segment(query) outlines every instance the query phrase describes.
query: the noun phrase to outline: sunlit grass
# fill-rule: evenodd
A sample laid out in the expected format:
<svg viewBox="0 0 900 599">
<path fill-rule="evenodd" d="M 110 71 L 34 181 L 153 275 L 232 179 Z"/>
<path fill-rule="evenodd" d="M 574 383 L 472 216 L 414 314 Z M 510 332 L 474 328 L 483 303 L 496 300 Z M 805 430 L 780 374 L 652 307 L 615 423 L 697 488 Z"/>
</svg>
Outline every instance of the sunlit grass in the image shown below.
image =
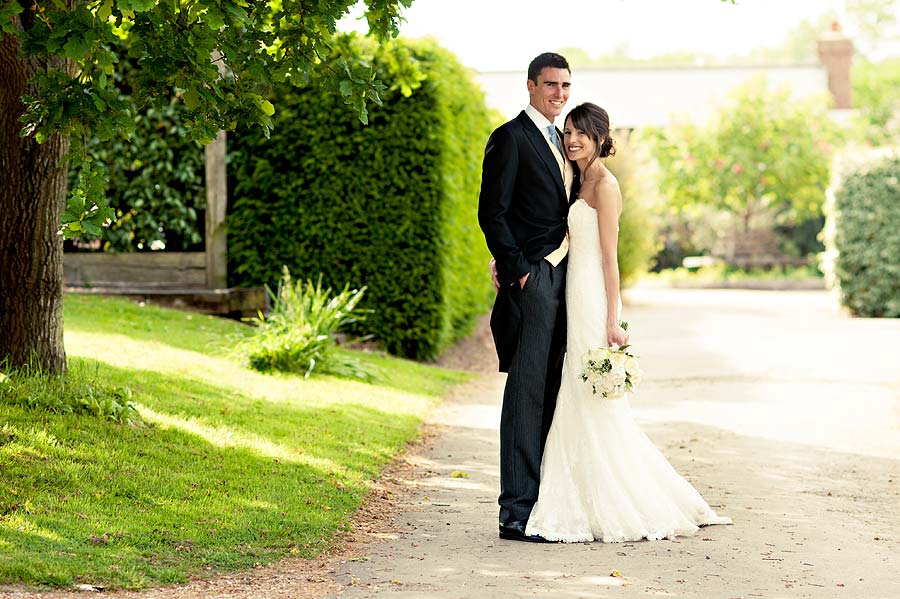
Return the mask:
<svg viewBox="0 0 900 599">
<path fill-rule="evenodd" d="M 245 568 L 291 554 L 314 557 L 332 544 L 335 532 L 345 528 L 373 478 L 415 435 L 422 416 L 450 386 L 463 380 L 465 375 L 390 357 L 359 353 L 353 356 L 378 373 L 379 383 L 369 384 L 329 377 L 269 376 L 244 368 L 231 352 L 234 341 L 250 333 L 247 327 L 235 322 L 117 300 L 72 296 L 66 298 L 66 347 L 76 376 L 99 376 L 106 385 L 130 387 L 142 418 L 141 425 L 129 426 L 80 415 L 57 415 L 0 401 L 0 581 L 56 586 L 80 582 L 129 587 L 184 580 L 191 575 L 209 575 L 217 570 Z"/>
</svg>

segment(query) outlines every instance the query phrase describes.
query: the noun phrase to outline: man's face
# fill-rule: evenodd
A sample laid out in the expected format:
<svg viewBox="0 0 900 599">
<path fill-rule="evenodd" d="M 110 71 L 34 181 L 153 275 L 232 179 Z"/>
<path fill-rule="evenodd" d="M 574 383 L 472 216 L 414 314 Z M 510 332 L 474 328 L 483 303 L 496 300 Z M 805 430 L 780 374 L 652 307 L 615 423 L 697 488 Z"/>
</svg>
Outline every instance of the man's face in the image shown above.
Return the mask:
<svg viewBox="0 0 900 599">
<path fill-rule="evenodd" d="M 534 107 L 552 123 L 561 113 L 568 99 L 570 91 L 570 72 L 566 69 L 560 68 L 544 67 L 538 76 L 536 83 L 529 79 L 527 83 L 530 96 L 530 104 Z"/>
</svg>

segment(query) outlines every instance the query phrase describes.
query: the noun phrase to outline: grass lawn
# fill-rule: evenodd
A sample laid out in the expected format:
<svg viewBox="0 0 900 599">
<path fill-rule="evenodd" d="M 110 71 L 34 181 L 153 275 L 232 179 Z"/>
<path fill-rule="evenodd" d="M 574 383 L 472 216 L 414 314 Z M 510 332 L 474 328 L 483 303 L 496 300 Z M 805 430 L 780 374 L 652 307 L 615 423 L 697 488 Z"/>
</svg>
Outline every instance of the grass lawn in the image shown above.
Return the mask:
<svg viewBox="0 0 900 599">
<path fill-rule="evenodd" d="M 70 367 L 77 375 L 131 388 L 145 424 L 129 426 L 80 415 L 56 415 L 11 404 L 0 391 L 0 582 L 55 586 L 85 583 L 134 588 L 263 563 L 288 555 L 315 556 L 330 546 L 335 532 L 343 529 L 366 493 L 367 485 L 416 433 L 423 415 L 449 387 L 466 379 L 466 375 L 399 359 L 358 353 L 360 362 L 379 371 L 379 382 L 368 384 L 329 377 L 263 375 L 245 368 L 229 353 L 234 340 L 251 332 L 237 322 L 112 299 L 70 295 L 65 298 L 65 338 Z"/>
</svg>

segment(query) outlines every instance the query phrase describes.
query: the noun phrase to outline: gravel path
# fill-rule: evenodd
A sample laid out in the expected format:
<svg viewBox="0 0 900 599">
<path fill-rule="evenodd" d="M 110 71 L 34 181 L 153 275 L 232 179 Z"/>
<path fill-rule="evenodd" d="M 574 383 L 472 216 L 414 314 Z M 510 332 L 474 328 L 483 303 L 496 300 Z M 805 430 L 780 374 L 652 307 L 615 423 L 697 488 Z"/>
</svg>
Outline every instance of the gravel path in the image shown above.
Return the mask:
<svg viewBox="0 0 900 599">
<path fill-rule="evenodd" d="M 629 293 L 626 314 L 636 351 L 640 353 L 647 380 L 633 404 L 644 429 L 673 463 L 720 513 L 733 517 L 735 526 L 706 528 L 694 537 L 669 541 L 620 544 L 533 545 L 499 540 L 496 535 L 499 401 L 503 382 L 501 375 L 489 375 L 446 403 L 433 419 L 444 430 L 421 461 L 427 475 L 415 496 L 394 519 L 396 533 L 390 539 L 370 545 L 363 559 L 344 563 L 337 570 L 341 599 L 383 596 L 400 598 L 525 597 L 584 598 L 617 597 L 783 597 L 888 599 L 900 596 L 900 374 L 893 357 L 900 338 L 900 320 L 850 320 L 837 314 L 825 292 L 708 291 L 638 289 Z"/>
</svg>

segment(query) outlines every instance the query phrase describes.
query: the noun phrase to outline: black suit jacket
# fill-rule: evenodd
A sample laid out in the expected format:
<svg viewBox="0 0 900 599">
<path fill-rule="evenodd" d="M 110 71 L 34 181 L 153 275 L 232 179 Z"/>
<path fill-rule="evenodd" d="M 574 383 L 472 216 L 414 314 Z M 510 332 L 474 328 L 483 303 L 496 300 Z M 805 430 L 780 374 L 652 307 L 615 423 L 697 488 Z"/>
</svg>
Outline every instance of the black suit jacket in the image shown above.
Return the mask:
<svg viewBox="0 0 900 599">
<path fill-rule="evenodd" d="M 512 296 L 517 290 L 518 280 L 531 270 L 530 265 L 544 258 L 562 243 L 567 231 L 566 219 L 571 198 L 567 197 L 558 164 L 543 134 L 523 110 L 515 119 L 506 123 L 493 132 L 488 141 L 484 157 L 478 219 L 490 251 L 496 261 L 500 287 L 491 316 L 491 327 L 502 372 L 507 372 L 516 348 L 521 317 L 518 305 Z M 577 186 L 573 180 L 572 197 L 577 194 Z M 564 330 L 556 333 L 564 335 Z"/>
<path fill-rule="evenodd" d="M 495 130 L 488 140 L 484 157 L 478 215 L 480 225 L 491 253 L 495 259 L 501 285 L 513 285 L 530 270 L 529 265 L 541 259 L 559 246 L 566 234 L 566 220 L 569 202 L 557 162 L 545 138 L 523 110 L 518 116 Z"/>
</svg>

